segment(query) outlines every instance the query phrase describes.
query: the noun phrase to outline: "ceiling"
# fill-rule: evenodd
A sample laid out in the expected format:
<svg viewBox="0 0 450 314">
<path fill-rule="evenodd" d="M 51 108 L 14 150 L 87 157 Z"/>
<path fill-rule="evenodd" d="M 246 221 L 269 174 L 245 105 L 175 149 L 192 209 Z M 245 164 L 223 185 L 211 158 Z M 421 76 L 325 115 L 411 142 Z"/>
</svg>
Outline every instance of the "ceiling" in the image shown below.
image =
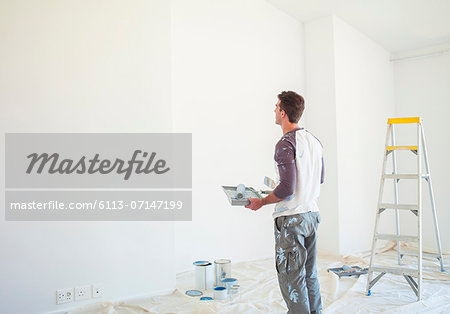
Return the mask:
<svg viewBox="0 0 450 314">
<path fill-rule="evenodd" d="M 306 22 L 333 14 L 360 31 L 392 53 L 405 52 L 450 43 L 450 0 L 265 0 L 276 7 L 286 12 L 301 21 Z"/>
</svg>

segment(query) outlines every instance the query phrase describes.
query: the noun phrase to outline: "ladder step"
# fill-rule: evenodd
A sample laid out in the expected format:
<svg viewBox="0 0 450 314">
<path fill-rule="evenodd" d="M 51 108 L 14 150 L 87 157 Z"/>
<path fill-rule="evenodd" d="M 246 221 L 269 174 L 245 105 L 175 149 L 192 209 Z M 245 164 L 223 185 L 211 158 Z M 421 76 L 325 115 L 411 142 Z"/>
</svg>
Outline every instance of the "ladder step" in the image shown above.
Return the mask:
<svg viewBox="0 0 450 314">
<path fill-rule="evenodd" d="M 400 150 L 413 150 L 417 151 L 418 149 L 418 147 L 416 146 L 387 146 L 386 149 L 387 151 Z"/>
<path fill-rule="evenodd" d="M 438 254 L 422 253 L 422 256 L 425 257 L 429 257 L 436 258 L 440 259 L 441 257 L 442 256 Z M 401 252 L 401 255 L 412 256 L 418 257 L 418 253 L 416 252 Z"/>
<path fill-rule="evenodd" d="M 409 204 L 396 204 L 386 203 L 382 203 L 379 208 L 399 209 L 406 210 L 418 210 L 418 206 L 417 205 Z"/>
<path fill-rule="evenodd" d="M 406 236 L 402 235 L 386 234 L 376 234 L 375 238 L 382 240 L 393 240 L 407 242 L 414 242 L 418 241 L 418 237 L 416 236 Z"/>
<path fill-rule="evenodd" d="M 399 275 L 406 275 L 418 277 L 418 270 L 404 267 L 388 267 L 378 266 L 374 266 L 370 268 L 369 269 L 369 273 L 370 271 L 377 272 L 381 272 L 394 274 Z"/>
<path fill-rule="evenodd" d="M 390 179 L 418 179 L 419 175 L 417 174 L 383 174 L 383 178 Z M 430 176 L 428 174 L 424 174 L 420 176 L 426 179 Z"/>
<path fill-rule="evenodd" d="M 406 118 L 389 118 L 387 123 L 390 124 L 397 124 L 414 123 L 421 123 L 421 118 L 419 117 L 408 117 Z"/>
</svg>

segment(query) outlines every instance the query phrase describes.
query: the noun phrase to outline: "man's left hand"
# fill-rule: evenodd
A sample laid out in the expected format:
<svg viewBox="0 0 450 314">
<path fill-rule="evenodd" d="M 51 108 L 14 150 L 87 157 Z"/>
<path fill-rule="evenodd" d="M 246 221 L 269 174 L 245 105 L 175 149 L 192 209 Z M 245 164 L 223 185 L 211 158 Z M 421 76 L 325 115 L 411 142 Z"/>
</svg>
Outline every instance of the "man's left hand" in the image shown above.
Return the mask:
<svg viewBox="0 0 450 314">
<path fill-rule="evenodd" d="M 263 205 L 262 199 L 256 198 L 248 198 L 248 199 L 250 202 L 251 203 L 245 206 L 245 207 L 255 211 L 261 208 Z"/>
</svg>

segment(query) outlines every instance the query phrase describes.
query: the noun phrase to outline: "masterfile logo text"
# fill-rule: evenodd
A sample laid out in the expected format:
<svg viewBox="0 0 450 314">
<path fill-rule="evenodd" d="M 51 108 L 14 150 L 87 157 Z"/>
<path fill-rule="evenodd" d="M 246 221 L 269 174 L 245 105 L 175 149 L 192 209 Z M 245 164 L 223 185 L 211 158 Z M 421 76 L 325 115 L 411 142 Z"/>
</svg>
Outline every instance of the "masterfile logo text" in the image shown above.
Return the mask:
<svg viewBox="0 0 450 314">
<path fill-rule="evenodd" d="M 50 155 L 46 153 L 39 154 L 34 152 L 26 157 L 30 159 L 30 163 L 26 171 L 27 174 L 32 173 L 36 165 L 36 173 L 40 174 L 46 169 L 48 173 L 70 174 L 74 173 L 81 174 L 93 174 L 97 172 L 101 174 L 108 174 L 115 171 L 118 174 L 124 174 L 124 180 L 128 180 L 133 171 L 137 174 L 148 174 L 152 173 L 159 174 L 163 174 L 171 169 L 166 166 L 166 161 L 162 159 L 158 160 L 154 163 L 153 162 L 156 156 L 155 152 L 149 153 L 139 150 L 135 150 L 131 158 L 128 162 L 118 158 L 113 161 L 108 159 L 100 160 L 99 153 L 90 159 L 86 156 L 82 156 L 77 162 L 71 159 L 62 159 L 59 154 L 55 153 Z M 143 160 L 138 160 L 141 153 Z"/>
</svg>

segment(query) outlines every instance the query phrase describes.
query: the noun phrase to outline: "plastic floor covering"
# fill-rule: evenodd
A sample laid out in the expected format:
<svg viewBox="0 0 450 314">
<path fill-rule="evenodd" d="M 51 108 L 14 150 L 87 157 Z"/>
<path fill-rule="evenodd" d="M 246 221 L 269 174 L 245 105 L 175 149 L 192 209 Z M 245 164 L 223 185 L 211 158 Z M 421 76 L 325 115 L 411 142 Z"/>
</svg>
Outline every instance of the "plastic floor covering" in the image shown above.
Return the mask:
<svg viewBox="0 0 450 314">
<path fill-rule="evenodd" d="M 362 275 L 358 278 L 354 277 L 339 277 L 331 272 L 326 272 L 329 267 L 340 267 L 344 264 L 367 267 L 369 263 L 369 254 L 350 256 L 319 254 L 318 259 L 318 267 L 324 313 L 450 313 L 450 270 L 448 254 L 444 256 L 446 272 L 441 272 L 437 259 L 424 258 L 423 297 L 421 301 L 418 300 L 405 279 L 401 276 L 387 274 L 373 287 L 371 297 L 364 294 L 368 275 Z M 185 272 L 177 275 L 177 289 L 168 295 L 157 296 L 126 302 L 103 302 L 93 304 L 68 312 L 74 314 L 97 313 L 112 314 L 175 313 L 286 313 L 287 309 L 280 292 L 273 258 L 232 264 L 232 276 L 238 279 L 241 287 L 239 299 L 223 301 L 214 300 L 210 301 L 200 301 L 200 297 L 192 297 L 185 295 L 185 290 L 194 289 L 194 271 Z M 394 243 L 389 243 L 377 253 L 377 264 L 393 266 L 397 260 L 397 253 Z M 412 257 L 404 257 L 405 266 L 413 267 L 416 259 Z M 213 296 L 212 291 L 204 291 L 204 296 Z"/>
</svg>

